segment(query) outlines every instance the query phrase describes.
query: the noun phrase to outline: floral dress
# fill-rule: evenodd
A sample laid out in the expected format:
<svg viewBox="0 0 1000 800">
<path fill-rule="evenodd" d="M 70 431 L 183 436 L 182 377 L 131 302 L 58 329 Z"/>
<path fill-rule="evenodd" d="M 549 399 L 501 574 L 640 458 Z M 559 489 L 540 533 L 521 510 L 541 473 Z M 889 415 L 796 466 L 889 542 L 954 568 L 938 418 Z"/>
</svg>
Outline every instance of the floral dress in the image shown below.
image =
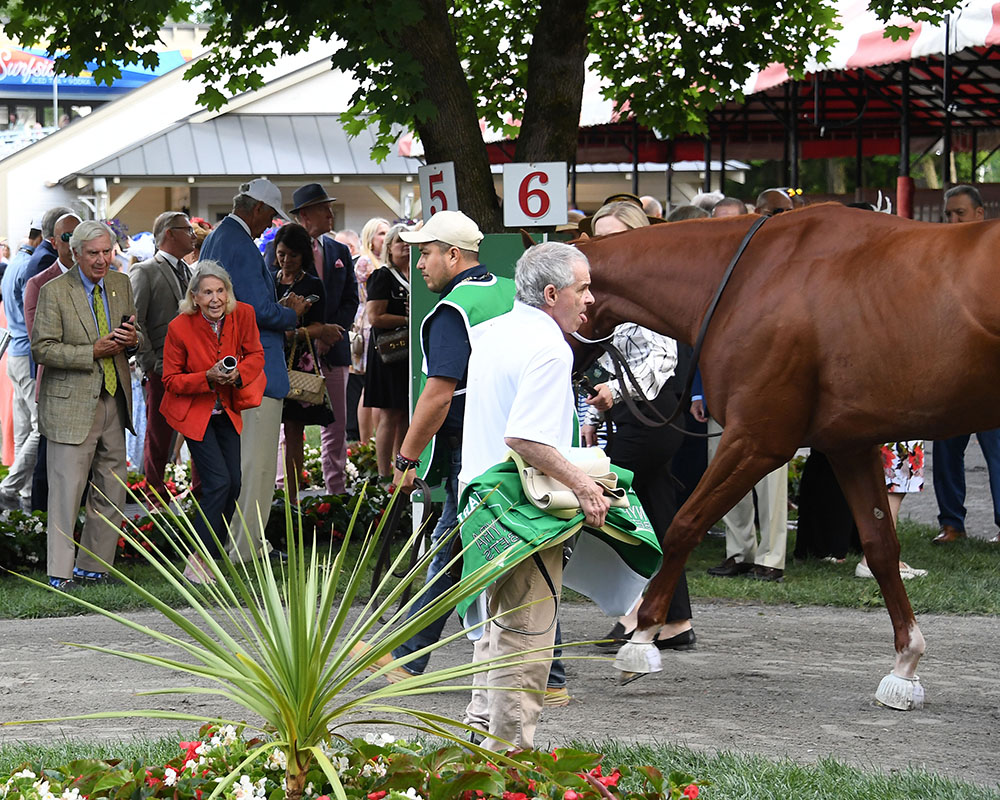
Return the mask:
<svg viewBox="0 0 1000 800">
<path fill-rule="evenodd" d="M 359 299 L 359 305 L 351 331 L 351 372 L 357 374 L 364 375 L 367 369 L 368 347 L 371 331 L 371 326 L 366 312 L 367 292 L 367 281 L 378 265 L 373 263 L 364 256 L 360 256 L 355 265 L 355 270 Z"/>
<path fill-rule="evenodd" d="M 299 321 L 299 327 L 306 327 L 315 322 L 324 322 L 325 290 L 319 278 L 303 272 L 298 280 L 293 284 L 284 284 L 280 282 L 280 271 L 276 277 L 276 289 L 279 299 L 289 292 L 294 292 L 303 296 L 315 294 L 320 296 L 320 301 L 312 305 Z M 282 412 L 282 420 L 296 420 L 308 425 L 327 425 L 334 421 L 333 412 L 327 404 L 315 405 L 285 398 Z M 308 346 L 304 339 L 297 342 L 295 349 L 295 360 L 291 368 L 306 372 L 315 372 L 315 365 Z M 286 338 L 285 349 L 285 360 L 289 357 L 292 347 L 292 340 Z M 317 344 L 313 342 L 314 349 Z"/>
<path fill-rule="evenodd" d="M 923 471 L 924 465 L 924 443 L 922 439 L 882 444 L 881 454 L 887 488 L 890 493 L 901 494 L 921 491 L 924 483 Z"/>
</svg>

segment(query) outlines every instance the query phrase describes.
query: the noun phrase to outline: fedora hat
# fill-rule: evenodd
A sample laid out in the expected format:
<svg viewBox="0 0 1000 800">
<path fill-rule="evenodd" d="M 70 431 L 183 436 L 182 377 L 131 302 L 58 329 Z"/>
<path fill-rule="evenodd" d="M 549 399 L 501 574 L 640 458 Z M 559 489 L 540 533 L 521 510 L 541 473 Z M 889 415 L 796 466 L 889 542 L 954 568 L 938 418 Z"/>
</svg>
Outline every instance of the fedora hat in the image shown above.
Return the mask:
<svg viewBox="0 0 1000 800">
<path fill-rule="evenodd" d="M 337 199 L 328 195 L 320 183 L 311 183 L 300 187 L 293 192 L 293 204 L 292 213 L 296 213 L 303 208 L 312 205 L 331 202 Z"/>
</svg>

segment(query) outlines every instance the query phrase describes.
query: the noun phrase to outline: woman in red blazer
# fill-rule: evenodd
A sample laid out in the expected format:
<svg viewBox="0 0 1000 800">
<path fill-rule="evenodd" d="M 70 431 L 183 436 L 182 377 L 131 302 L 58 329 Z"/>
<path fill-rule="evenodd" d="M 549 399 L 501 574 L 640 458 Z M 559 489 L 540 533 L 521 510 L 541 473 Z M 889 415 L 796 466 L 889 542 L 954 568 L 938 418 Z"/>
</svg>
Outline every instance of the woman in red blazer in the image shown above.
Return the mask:
<svg viewBox="0 0 1000 800">
<path fill-rule="evenodd" d="M 177 317 L 169 324 L 164 347 L 163 378 L 165 393 L 160 409 L 168 423 L 185 438 L 202 482 L 201 514 L 195 516 L 194 528 L 211 553 L 218 554 L 212 531 L 223 541 L 225 528 L 232 519 L 241 487 L 240 454 L 241 410 L 259 406 L 265 389 L 264 358 L 253 307 L 236 301 L 228 273 L 214 261 L 201 261 L 195 268 Z M 213 580 L 200 559 L 192 555 L 183 573 L 195 584 Z"/>
</svg>

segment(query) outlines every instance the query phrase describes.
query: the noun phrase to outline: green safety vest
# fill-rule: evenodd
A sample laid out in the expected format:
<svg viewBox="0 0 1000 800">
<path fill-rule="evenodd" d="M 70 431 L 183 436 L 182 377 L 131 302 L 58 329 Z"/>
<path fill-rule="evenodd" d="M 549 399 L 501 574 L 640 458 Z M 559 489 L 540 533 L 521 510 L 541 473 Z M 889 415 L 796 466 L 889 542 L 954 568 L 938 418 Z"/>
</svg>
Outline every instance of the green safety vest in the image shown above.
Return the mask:
<svg viewBox="0 0 1000 800">
<path fill-rule="evenodd" d="M 420 327 L 420 337 L 422 360 L 418 397 L 423 390 L 427 380 L 427 349 L 428 323 L 441 307 L 450 306 L 459 312 L 467 328 L 470 344 L 474 348 L 483 324 L 512 310 L 514 301 L 515 285 L 513 280 L 490 274 L 488 278 L 468 279 L 461 282 L 436 304 L 423 320 Z M 440 485 L 447 479 L 449 471 L 448 448 L 439 443 L 435 435 L 420 456 L 421 465 L 416 474 L 432 487 Z M 465 395 L 465 387 L 456 390 L 455 395 Z"/>
</svg>

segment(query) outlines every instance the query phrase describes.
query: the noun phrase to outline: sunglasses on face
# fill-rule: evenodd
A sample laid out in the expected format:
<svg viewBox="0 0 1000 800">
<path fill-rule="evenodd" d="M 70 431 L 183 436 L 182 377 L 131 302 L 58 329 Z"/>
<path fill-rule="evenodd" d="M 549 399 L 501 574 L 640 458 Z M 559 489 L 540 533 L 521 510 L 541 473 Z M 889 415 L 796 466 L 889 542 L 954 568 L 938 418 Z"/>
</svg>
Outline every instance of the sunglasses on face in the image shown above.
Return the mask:
<svg viewBox="0 0 1000 800">
<path fill-rule="evenodd" d="M 65 232 L 61 234 L 60 239 L 65 243 L 69 243 L 72 236 L 72 232 Z"/>
</svg>

